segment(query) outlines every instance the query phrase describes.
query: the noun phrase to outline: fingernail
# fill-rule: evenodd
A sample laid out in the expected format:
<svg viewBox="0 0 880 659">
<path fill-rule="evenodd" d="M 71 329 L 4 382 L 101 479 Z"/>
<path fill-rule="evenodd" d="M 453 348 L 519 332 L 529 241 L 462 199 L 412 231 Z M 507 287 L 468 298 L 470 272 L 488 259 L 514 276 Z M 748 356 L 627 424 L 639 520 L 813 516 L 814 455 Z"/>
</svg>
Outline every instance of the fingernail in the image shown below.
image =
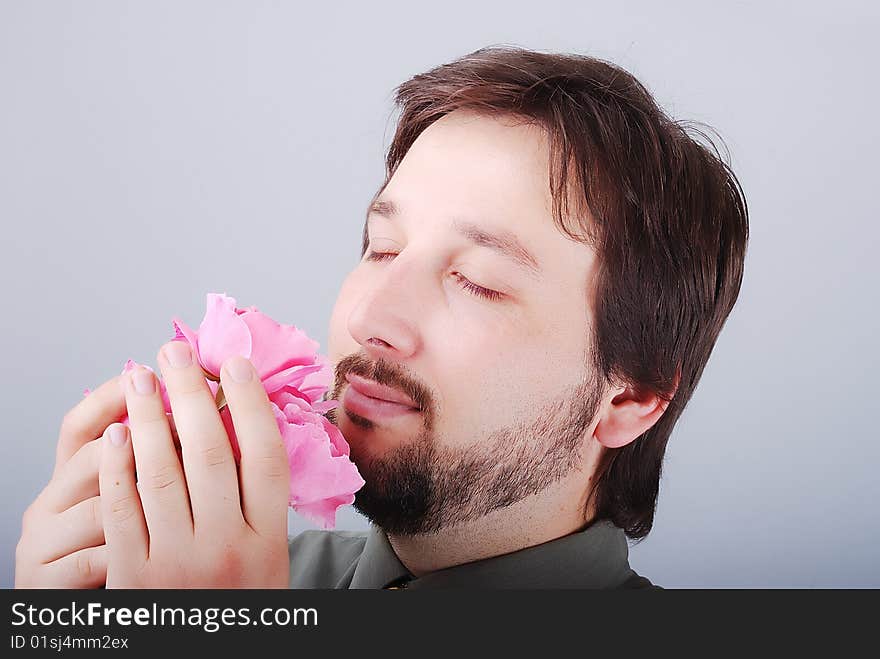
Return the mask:
<svg viewBox="0 0 880 659">
<path fill-rule="evenodd" d="M 127 437 L 126 427 L 121 424 L 112 424 L 109 430 L 110 443 L 115 446 L 120 447 L 125 444 Z"/>
<path fill-rule="evenodd" d="M 253 369 L 249 360 L 239 356 L 233 356 L 224 363 L 224 367 L 234 381 L 241 383 L 249 381 L 253 373 Z"/>
<path fill-rule="evenodd" d="M 190 366 L 192 363 L 192 354 L 188 343 L 181 341 L 171 341 L 162 348 L 166 359 L 172 367 L 179 368 Z"/>
<path fill-rule="evenodd" d="M 155 389 L 153 374 L 146 369 L 139 367 L 133 371 L 131 377 L 134 388 L 137 393 L 144 395 L 154 393 Z"/>
</svg>

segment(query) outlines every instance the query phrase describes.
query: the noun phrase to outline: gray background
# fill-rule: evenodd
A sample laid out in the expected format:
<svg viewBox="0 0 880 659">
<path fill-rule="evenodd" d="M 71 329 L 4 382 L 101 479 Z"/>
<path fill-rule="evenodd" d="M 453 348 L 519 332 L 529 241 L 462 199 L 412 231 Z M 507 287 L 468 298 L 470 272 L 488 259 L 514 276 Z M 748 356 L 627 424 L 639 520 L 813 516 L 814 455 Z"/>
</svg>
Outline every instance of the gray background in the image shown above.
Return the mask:
<svg viewBox="0 0 880 659">
<path fill-rule="evenodd" d="M 364 206 L 382 179 L 382 156 L 393 132 L 391 89 L 407 77 L 486 45 L 506 43 L 542 50 L 582 52 L 613 60 L 637 75 L 673 116 L 707 122 L 722 134 L 750 204 L 752 237 L 741 298 L 718 343 L 700 386 L 671 439 L 654 532 L 630 553 L 633 568 L 666 587 L 880 587 L 877 461 L 880 456 L 876 418 L 878 235 L 876 204 L 878 15 L 875 3 L 707 3 L 511 2 L 377 3 L 317 6 L 298 2 L 37 2 L 0 2 L 0 215 L 3 231 L 1 271 L 6 293 L 0 342 L 3 346 L 0 580 L 11 587 L 21 514 L 51 474 L 56 436 L 62 416 L 90 388 L 119 372 L 127 357 L 152 364 L 176 314 L 195 325 L 203 316 L 206 292 L 224 292 L 306 332 L 326 346 L 327 324 L 339 285 L 357 259 Z M 340 528 L 364 529 L 364 520 L 349 509 L 339 517 Z M 292 515 L 291 534 L 309 526 Z"/>
</svg>

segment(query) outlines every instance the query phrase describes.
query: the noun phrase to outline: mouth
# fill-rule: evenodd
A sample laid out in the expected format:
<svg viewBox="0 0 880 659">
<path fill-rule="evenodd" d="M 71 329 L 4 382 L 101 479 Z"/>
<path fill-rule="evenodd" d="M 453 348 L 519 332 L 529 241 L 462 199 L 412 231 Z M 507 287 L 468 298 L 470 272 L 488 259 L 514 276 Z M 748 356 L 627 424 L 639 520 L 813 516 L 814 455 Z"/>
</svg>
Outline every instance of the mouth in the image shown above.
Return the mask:
<svg viewBox="0 0 880 659">
<path fill-rule="evenodd" d="M 379 420 L 409 415 L 417 415 L 422 411 L 409 397 L 397 390 L 378 384 L 371 380 L 349 373 L 346 377 L 349 385 L 346 389 L 343 396 L 343 406 L 352 412 L 368 419 Z"/>
</svg>

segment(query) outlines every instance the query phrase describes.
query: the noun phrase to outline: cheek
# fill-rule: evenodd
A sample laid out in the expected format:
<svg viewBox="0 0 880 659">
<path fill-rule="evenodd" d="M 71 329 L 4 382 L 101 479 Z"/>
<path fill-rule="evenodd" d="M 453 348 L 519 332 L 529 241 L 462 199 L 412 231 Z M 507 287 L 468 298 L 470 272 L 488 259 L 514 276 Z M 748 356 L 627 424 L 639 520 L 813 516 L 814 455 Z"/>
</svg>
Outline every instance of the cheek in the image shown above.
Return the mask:
<svg viewBox="0 0 880 659">
<path fill-rule="evenodd" d="M 462 327 L 454 328 L 453 341 L 446 337 L 442 348 L 437 350 L 437 363 L 442 365 L 441 383 L 443 417 L 438 422 L 448 428 L 450 435 L 461 435 L 464 428 L 471 438 L 508 425 L 516 419 L 520 418 L 534 396 L 536 386 L 543 386 L 535 381 L 534 375 L 542 371 L 542 353 L 531 346 L 523 346 L 521 334 L 514 336 L 500 329 L 471 328 L 465 336 Z"/>
<path fill-rule="evenodd" d="M 461 327 L 453 328 L 452 340 L 446 338 L 439 363 L 443 364 L 443 403 L 450 416 L 448 421 L 440 421 L 455 433 L 454 427 L 488 431 L 510 426 L 518 422 L 534 423 L 534 410 L 551 404 L 565 388 L 574 384 L 583 373 L 584 365 L 579 357 L 582 340 L 568 325 L 545 325 L 543 329 L 515 322 L 493 327 L 479 327 L 472 325 L 466 334 Z"/>
</svg>

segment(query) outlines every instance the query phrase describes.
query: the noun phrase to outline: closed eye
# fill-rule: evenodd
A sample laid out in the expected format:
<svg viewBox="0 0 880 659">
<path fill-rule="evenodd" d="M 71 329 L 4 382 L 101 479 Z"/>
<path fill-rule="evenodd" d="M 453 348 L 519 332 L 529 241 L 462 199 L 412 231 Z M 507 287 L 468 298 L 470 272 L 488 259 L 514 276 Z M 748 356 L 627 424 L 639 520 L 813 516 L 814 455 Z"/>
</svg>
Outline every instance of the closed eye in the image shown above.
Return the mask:
<svg viewBox="0 0 880 659">
<path fill-rule="evenodd" d="M 458 281 L 460 286 L 473 295 L 492 301 L 496 301 L 505 296 L 502 293 L 479 286 L 470 281 L 459 273 L 456 272 L 452 274 Z M 369 251 L 365 257 L 366 261 L 384 261 L 396 255 L 396 253 L 381 252 Z"/>
</svg>

